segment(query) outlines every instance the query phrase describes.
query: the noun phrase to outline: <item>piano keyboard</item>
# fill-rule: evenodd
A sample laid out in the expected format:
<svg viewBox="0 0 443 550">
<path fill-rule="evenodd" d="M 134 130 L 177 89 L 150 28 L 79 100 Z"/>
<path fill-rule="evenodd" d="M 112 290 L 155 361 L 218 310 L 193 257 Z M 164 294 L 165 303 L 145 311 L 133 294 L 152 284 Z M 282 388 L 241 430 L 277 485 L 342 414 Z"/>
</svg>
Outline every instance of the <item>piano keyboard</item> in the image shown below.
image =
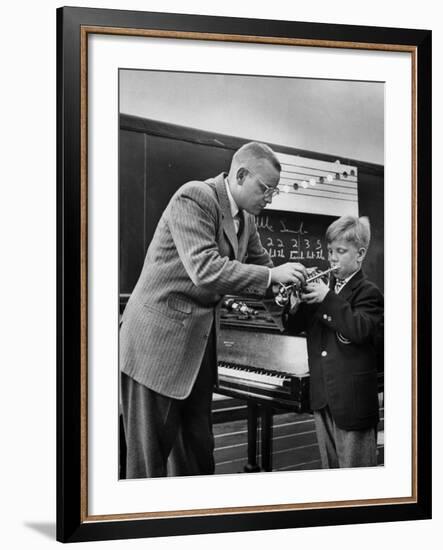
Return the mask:
<svg viewBox="0 0 443 550">
<path fill-rule="evenodd" d="M 218 361 L 218 381 L 215 388 L 216 392 L 258 403 L 265 403 L 274 407 L 303 412 L 309 410 L 309 376 L 298 376 L 288 373 L 270 370 L 224 361 Z"/>
<path fill-rule="evenodd" d="M 242 365 L 228 363 L 221 361 L 218 365 L 218 370 L 219 378 L 231 378 L 234 380 L 240 380 L 249 382 L 251 384 L 266 388 L 279 390 L 285 386 L 290 385 L 290 377 L 282 373 L 274 373 Z"/>
<path fill-rule="evenodd" d="M 282 408 L 302 412 L 309 410 L 309 374 L 307 360 L 306 342 L 304 338 L 289 336 L 283 334 L 252 331 L 230 326 L 223 325 L 218 335 L 218 381 L 215 388 L 216 392 L 256 403 L 266 404 L 276 408 Z"/>
</svg>

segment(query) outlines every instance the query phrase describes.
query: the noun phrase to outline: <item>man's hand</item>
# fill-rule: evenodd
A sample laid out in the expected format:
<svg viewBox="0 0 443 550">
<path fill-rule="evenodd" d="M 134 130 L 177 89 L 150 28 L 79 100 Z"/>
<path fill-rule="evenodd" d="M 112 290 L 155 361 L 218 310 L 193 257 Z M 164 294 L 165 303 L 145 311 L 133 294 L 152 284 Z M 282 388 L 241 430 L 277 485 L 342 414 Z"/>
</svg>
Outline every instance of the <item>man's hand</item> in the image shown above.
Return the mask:
<svg viewBox="0 0 443 550">
<path fill-rule="evenodd" d="M 307 276 L 307 270 L 302 264 L 298 263 L 292 263 L 288 262 L 277 267 L 271 268 L 271 283 L 275 283 L 290 284 L 295 283 L 299 287 L 303 285 Z"/>
<path fill-rule="evenodd" d="M 301 300 L 309 304 L 321 303 L 324 299 L 329 291 L 329 287 L 322 280 L 318 280 L 318 281 L 307 284 L 301 295 Z"/>
</svg>

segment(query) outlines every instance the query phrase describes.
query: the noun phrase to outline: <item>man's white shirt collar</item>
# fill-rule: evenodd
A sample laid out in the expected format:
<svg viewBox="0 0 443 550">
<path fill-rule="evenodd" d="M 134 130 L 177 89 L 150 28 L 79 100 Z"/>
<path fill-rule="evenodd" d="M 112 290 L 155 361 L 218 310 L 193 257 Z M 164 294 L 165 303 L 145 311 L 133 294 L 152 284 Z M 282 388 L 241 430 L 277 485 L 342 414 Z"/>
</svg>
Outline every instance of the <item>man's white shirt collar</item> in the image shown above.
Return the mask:
<svg viewBox="0 0 443 550">
<path fill-rule="evenodd" d="M 224 181 L 227 193 L 230 206 L 230 208 L 233 219 L 235 219 L 235 218 L 239 212 L 239 209 L 232 195 L 227 178 L 225 178 Z"/>
</svg>

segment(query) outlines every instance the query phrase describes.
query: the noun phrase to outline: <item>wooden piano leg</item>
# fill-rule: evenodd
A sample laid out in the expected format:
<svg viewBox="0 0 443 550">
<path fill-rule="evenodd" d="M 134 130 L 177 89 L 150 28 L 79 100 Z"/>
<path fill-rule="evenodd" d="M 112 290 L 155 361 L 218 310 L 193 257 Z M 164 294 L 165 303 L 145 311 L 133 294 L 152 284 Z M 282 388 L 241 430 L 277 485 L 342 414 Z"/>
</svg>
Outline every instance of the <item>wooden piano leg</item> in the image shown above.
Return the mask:
<svg viewBox="0 0 443 550">
<path fill-rule="evenodd" d="M 247 410 L 248 416 L 247 420 L 248 426 L 248 463 L 244 466 L 244 471 L 248 473 L 255 472 L 259 472 L 260 468 L 257 462 L 257 429 L 258 407 L 255 403 L 247 403 Z"/>
<path fill-rule="evenodd" d="M 261 457 L 262 469 L 265 471 L 272 471 L 272 455 L 273 433 L 273 413 L 272 408 L 264 405 L 261 409 Z"/>
</svg>

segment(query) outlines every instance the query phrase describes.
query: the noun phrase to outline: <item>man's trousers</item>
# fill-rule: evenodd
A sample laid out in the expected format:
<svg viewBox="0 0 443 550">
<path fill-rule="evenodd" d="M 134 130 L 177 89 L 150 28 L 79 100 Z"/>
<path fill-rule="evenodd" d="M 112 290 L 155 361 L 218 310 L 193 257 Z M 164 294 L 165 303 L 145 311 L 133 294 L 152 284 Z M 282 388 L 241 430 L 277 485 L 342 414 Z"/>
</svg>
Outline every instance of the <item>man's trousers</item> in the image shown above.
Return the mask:
<svg viewBox="0 0 443 550">
<path fill-rule="evenodd" d="M 214 441 L 212 427 L 212 394 L 216 373 L 214 331 L 211 333 L 197 378 L 190 395 L 182 401 L 161 395 L 140 384 L 125 374 L 121 374 L 121 397 L 124 429 L 127 449 L 126 464 L 126 479 L 160 477 L 171 475 L 206 475 L 214 473 Z"/>
</svg>

